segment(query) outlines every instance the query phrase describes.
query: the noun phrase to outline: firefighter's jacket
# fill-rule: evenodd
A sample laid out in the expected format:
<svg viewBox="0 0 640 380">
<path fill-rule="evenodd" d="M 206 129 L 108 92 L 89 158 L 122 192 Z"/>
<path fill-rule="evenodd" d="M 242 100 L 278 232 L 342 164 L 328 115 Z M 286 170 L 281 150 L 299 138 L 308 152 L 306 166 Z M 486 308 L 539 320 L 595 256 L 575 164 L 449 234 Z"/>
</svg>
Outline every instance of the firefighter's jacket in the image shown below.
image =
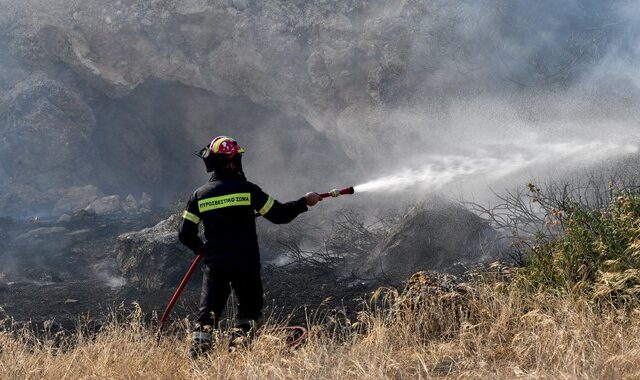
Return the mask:
<svg viewBox="0 0 640 380">
<path fill-rule="evenodd" d="M 290 222 L 301 213 L 307 211 L 306 199 L 302 197 L 296 201 L 281 203 L 266 194 L 256 185 L 248 181 L 241 172 L 218 171 L 214 173 L 209 182 L 196 190 L 191 196 L 183 213 L 183 218 L 179 233 L 179 240 L 197 254 L 205 252 L 205 263 L 215 267 L 260 270 L 260 257 L 256 231 L 256 216 L 262 216 L 274 223 L 280 224 Z M 198 237 L 198 226 L 201 222 L 204 226 L 205 243 Z"/>
</svg>

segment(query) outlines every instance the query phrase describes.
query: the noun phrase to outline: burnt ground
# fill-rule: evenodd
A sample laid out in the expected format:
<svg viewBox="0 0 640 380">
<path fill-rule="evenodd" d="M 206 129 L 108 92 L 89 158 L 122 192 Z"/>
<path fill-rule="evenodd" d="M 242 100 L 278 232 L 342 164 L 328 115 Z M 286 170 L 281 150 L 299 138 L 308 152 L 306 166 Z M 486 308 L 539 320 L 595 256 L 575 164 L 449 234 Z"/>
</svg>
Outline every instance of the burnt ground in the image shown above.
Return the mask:
<svg viewBox="0 0 640 380">
<path fill-rule="evenodd" d="M 21 325 L 29 323 L 39 329 L 45 324 L 72 331 L 80 320 L 100 323 L 116 312 L 121 313 L 132 309 L 137 302 L 149 318 L 160 315 L 174 290 L 174 286 L 151 290 L 131 286 L 121 276 L 115 260 L 116 239 L 120 234 L 152 226 L 169 215 L 165 212 L 134 215 L 98 216 L 87 214 L 76 215 L 71 221 L 63 223 L 52 220 L 20 220 L 0 218 L 0 317 L 6 324 Z M 389 283 L 351 278 L 339 278 L 330 270 L 316 267 L 289 265 L 284 267 L 266 266 L 263 270 L 265 297 L 265 316 L 277 319 L 290 318 L 292 323 L 306 324 L 311 316 L 319 316 L 337 309 L 353 316 L 362 307 L 362 303 L 376 287 Z M 171 319 L 192 318 L 197 308 L 201 276 L 197 273 L 174 308 Z M 233 316 L 232 298 L 226 312 L 228 317 Z"/>
</svg>

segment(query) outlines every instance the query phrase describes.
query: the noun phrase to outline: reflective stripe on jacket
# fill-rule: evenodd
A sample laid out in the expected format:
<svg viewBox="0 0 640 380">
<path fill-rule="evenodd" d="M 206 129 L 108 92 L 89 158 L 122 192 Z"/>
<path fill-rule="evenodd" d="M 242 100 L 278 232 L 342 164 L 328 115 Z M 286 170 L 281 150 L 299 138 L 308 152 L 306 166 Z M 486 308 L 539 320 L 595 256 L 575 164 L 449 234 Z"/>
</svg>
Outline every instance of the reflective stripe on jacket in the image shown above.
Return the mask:
<svg viewBox="0 0 640 380">
<path fill-rule="evenodd" d="M 301 213 L 307 211 L 306 201 L 304 197 L 292 202 L 281 203 L 266 194 L 256 185 L 246 180 L 243 174 L 239 172 L 215 173 L 208 182 L 193 193 L 183 213 L 179 234 L 180 241 L 196 253 L 207 252 L 205 260 L 210 264 L 221 264 L 238 266 L 246 268 L 260 268 L 260 261 L 255 219 L 257 213 L 274 223 L 288 223 Z M 198 236 L 198 226 L 203 222 L 206 244 Z"/>
</svg>

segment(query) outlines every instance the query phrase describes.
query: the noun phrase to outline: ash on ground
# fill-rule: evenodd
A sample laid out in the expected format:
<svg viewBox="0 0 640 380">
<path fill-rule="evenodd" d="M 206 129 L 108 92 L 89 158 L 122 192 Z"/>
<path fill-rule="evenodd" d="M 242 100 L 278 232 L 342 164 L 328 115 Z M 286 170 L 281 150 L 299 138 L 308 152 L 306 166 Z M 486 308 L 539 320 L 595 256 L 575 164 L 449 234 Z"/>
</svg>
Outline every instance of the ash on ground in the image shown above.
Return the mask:
<svg viewBox="0 0 640 380">
<path fill-rule="evenodd" d="M 151 317 L 161 312 L 195 256 L 178 242 L 177 227 L 180 219 L 173 211 L 117 212 L 99 214 L 91 209 L 82 209 L 51 220 L 21 220 L 6 218 L 0 219 L 1 259 L 4 264 L 0 272 L 0 318 L 15 325 L 28 322 L 41 327 L 54 321 L 59 328 L 73 330 L 80 318 L 98 321 L 107 320 L 114 311 L 133 308 L 135 302 Z M 303 249 L 305 225 L 282 226 L 277 232 L 260 223 L 260 240 L 263 247 L 263 274 L 265 295 L 265 318 L 307 324 L 311 313 L 316 316 L 337 311 L 352 317 L 360 310 L 375 290 L 382 286 L 402 289 L 407 274 L 426 269 L 459 274 L 461 266 L 480 263 L 496 256 L 488 254 L 483 245 L 490 227 L 474 215 L 453 204 L 446 205 L 439 201 L 415 206 L 402 216 L 383 223 L 367 224 L 366 219 L 352 211 L 343 211 L 333 218 L 334 224 L 323 233 L 323 238 L 314 242 L 316 249 Z M 172 313 L 172 319 L 191 318 L 197 309 L 202 274 L 197 271 Z M 467 229 L 457 228 L 466 235 L 458 237 L 465 247 L 442 240 L 441 229 L 454 224 L 466 225 Z M 371 270 L 378 267 L 376 259 L 384 266 L 394 260 L 405 267 L 380 273 Z M 229 321 L 233 318 L 234 300 L 231 296 L 225 317 Z M 268 264 L 274 262 L 286 263 L 282 265 Z M 475 261 L 472 253 L 478 251 Z"/>
</svg>

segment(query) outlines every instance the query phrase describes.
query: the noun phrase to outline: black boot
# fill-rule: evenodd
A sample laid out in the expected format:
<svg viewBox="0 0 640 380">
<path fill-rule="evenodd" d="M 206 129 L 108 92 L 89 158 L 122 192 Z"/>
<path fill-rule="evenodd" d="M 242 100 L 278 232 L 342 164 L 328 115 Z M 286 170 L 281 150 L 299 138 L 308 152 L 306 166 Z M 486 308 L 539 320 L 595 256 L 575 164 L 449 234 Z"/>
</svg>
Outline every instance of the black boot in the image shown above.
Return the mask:
<svg viewBox="0 0 640 380">
<path fill-rule="evenodd" d="M 231 331 L 230 344 L 230 350 L 241 347 L 247 347 L 250 343 L 255 337 L 257 329 L 257 322 L 252 319 L 240 319 L 236 325 L 236 327 Z"/>
<path fill-rule="evenodd" d="M 205 326 L 204 328 L 197 327 L 192 333 L 191 345 L 190 352 L 193 359 L 201 355 L 208 353 L 214 346 L 213 334 L 212 333 L 213 329 L 209 326 Z"/>
</svg>

